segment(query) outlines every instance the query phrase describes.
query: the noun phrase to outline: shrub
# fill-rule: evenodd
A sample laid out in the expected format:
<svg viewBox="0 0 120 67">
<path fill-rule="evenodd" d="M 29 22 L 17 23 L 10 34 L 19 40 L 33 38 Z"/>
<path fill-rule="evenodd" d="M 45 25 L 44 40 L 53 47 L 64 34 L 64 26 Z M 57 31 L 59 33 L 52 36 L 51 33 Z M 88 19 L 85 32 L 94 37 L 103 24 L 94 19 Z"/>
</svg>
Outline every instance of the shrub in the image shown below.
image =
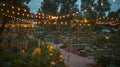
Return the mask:
<svg viewBox="0 0 120 67">
<path fill-rule="evenodd" d="M 63 41 L 63 45 L 59 47 L 62 48 L 67 48 L 67 41 Z"/>
<path fill-rule="evenodd" d="M 87 53 L 88 52 L 92 51 L 92 48 L 88 47 L 84 47 L 86 48 L 84 49 Z"/>
</svg>

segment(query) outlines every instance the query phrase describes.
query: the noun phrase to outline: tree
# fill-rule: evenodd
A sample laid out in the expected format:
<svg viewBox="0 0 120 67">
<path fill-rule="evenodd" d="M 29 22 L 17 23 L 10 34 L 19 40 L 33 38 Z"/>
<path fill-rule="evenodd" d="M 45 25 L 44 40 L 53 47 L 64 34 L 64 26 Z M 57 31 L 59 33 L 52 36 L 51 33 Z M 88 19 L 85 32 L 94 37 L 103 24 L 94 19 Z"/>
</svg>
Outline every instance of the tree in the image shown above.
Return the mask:
<svg viewBox="0 0 120 67">
<path fill-rule="evenodd" d="M 97 15 L 97 13 L 95 9 L 96 7 L 95 0 L 81 0 L 81 10 L 84 14 L 82 21 L 83 20 L 87 19 L 86 20 L 89 22 L 86 22 L 90 24 L 90 31 L 92 31 L 92 29 L 96 21 Z M 86 21 L 84 21 L 84 22 L 85 22 Z"/>
<path fill-rule="evenodd" d="M 119 27 L 120 26 L 120 9 L 116 10 L 118 11 L 113 11 L 109 12 L 108 17 L 113 20 L 116 21 L 114 20 L 118 21 L 115 23 L 119 23 L 116 27 Z"/>
<path fill-rule="evenodd" d="M 62 15 L 66 14 L 76 11 L 78 11 L 77 4 L 76 5 L 77 0 L 60 0 L 60 14 L 64 14 Z"/>
<path fill-rule="evenodd" d="M 59 0 L 43 0 L 42 4 L 41 2 L 41 12 L 45 14 L 56 15 L 58 10 L 59 4 Z M 40 11 L 40 10 L 38 11 L 39 13 Z"/>
<path fill-rule="evenodd" d="M 101 17 L 102 17 L 106 15 L 105 13 L 110 11 L 111 10 L 110 6 L 111 6 L 110 2 L 107 1 L 109 0 L 98 0 L 97 3 L 96 10 L 100 18 Z"/>
</svg>

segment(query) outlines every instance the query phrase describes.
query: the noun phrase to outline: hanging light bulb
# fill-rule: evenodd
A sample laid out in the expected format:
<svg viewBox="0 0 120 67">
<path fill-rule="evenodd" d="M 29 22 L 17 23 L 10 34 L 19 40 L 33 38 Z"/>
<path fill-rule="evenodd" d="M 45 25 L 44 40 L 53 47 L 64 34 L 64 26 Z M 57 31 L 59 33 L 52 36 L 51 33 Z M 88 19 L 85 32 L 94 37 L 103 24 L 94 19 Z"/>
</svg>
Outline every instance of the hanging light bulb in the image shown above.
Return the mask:
<svg viewBox="0 0 120 67">
<path fill-rule="evenodd" d="M 13 18 L 13 16 L 10 17 Z"/>
<path fill-rule="evenodd" d="M 10 17 L 10 15 L 7 16 Z"/>
<path fill-rule="evenodd" d="M 81 26 L 81 24 L 78 25 Z"/>
<path fill-rule="evenodd" d="M 65 25 L 67 25 L 67 22 L 65 22 Z"/>
<path fill-rule="evenodd" d="M 58 17 L 61 19 L 63 17 Z"/>
<path fill-rule="evenodd" d="M 41 18 L 40 15 L 39 18 Z"/>
<path fill-rule="evenodd" d="M 76 13 L 71 14 L 74 16 L 75 14 Z"/>
<path fill-rule="evenodd" d="M 12 6 L 12 9 L 14 9 L 14 6 Z"/>
<path fill-rule="evenodd" d="M 40 15 L 40 13 L 37 14 Z"/>
<path fill-rule="evenodd" d="M 4 15 L 7 16 L 7 14 Z"/>
<path fill-rule="evenodd" d="M 18 11 L 20 11 L 20 8 L 18 8 Z"/>
<path fill-rule="evenodd" d="M 19 15 L 21 13 L 16 13 Z"/>
<path fill-rule="evenodd" d="M 93 10 L 94 8 L 92 5 L 91 9 Z"/>
<path fill-rule="evenodd" d="M 27 16 L 28 17 L 29 17 L 28 13 Z"/>
<path fill-rule="evenodd" d="M 43 23 L 46 24 L 46 22 Z"/>
<path fill-rule="evenodd" d="M 87 23 L 89 21 L 86 19 L 84 19 L 84 22 Z"/>
<path fill-rule="evenodd" d="M 66 16 L 69 17 L 69 15 Z"/>
<path fill-rule="evenodd" d="M 90 26 L 90 24 L 86 24 L 89 26 Z"/>
<path fill-rule="evenodd" d="M 41 15 L 44 16 L 44 14 Z"/>
<path fill-rule="evenodd" d="M 50 22 L 49 23 L 50 25 Z"/>
<path fill-rule="evenodd" d="M 4 2 L 2 5 L 3 6 L 5 6 Z"/>
<path fill-rule="evenodd" d="M 3 11 L 3 9 L 0 10 Z"/>
<path fill-rule="evenodd" d="M 33 17 L 33 15 L 30 16 Z"/>
<path fill-rule="evenodd" d="M 14 14 L 14 11 L 11 13 Z"/>
<path fill-rule="evenodd" d="M 83 10 L 86 12 L 87 12 L 87 9 Z"/>
<path fill-rule="evenodd" d="M 23 16 L 25 15 L 23 14 L 22 14 Z"/>
<path fill-rule="evenodd" d="M 102 1 L 101 4 L 102 7 L 104 5 Z"/>
<path fill-rule="evenodd" d="M 76 12 L 77 15 L 79 12 Z"/>
<path fill-rule="evenodd" d="M 26 9 L 24 9 L 24 12 L 26 12 Z"/>
<path fill-rule="evenodd" d="M 57 22 L 54 22 L 54 24 L 57 24 Z"/>
<path fill-rule="evenodd" d="M 7 10 L 7 13 L 9 13 L 9 10 Z"/>
<path fill-rule="evenodd" d="M 65 18 L 65 16 L 62 17 Z"/>
<path fill-rule="evenodd" d="M 16 18 L 14 17 L 13 17 L 14 19 Z"/>
</svg>

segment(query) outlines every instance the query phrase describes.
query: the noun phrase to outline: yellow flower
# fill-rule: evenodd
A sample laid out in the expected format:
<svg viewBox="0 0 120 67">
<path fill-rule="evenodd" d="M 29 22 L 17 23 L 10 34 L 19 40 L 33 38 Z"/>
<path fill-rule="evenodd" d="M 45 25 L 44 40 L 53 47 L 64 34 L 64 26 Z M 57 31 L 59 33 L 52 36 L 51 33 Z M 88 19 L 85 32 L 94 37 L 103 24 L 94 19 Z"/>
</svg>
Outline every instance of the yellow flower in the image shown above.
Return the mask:
<svg viewBox="0 0 120 67">
<path fill-rule="evenodd" d="M 54 46 L 51 45 L 49 49 L 54 49 Z"/>
<path fill-rule="evenodd" d="M 23 53 L 21 54 L 26 54 L 26 51 L 24 50 L 20 51 Z"/>
<path fill-rule="evenodd" d="M 41 49 L 38 47 L 34 49 L 34 52 L 37 53 L 41 53 Z"/>
<path fill-rule="evenodd" d="M 53 52 L 53 49 L 49 49 L 49 52 Z"/>
<path fill-rule="evenodd" d="M 50 45 L 47 45 L 47 48 L 50 48 Z"/>
<path fill-rule="evenodd" d="M 63 57 L 62 53 L 60 56 L 59 54 L 59 58 L 62 59 Z"/>
<path fill-rule="evenodd" d="M 59 62 L 63 62 L 63 59 L 59 59 Z"/>
<path fill-rule="evenodd" d="M 57 64 L 53 61 L 52 62 L 51 60 L 50 65 L 54 65 L 53 66 Z"/>
<path fill-rule="evenodd" d="M 53 53 L 48 54 L 52 57 L 53 55 Z"/>
<path fill-rule="evenodd" d="M 106 39 L 109 39 L 109 36 L 105 36 Z"/>
<path fill-rule="evenodd" d="M 54 49 L 54 46 L 51 45 L 49 48 L 49 50 L 51 53 Z"/>
</svg>

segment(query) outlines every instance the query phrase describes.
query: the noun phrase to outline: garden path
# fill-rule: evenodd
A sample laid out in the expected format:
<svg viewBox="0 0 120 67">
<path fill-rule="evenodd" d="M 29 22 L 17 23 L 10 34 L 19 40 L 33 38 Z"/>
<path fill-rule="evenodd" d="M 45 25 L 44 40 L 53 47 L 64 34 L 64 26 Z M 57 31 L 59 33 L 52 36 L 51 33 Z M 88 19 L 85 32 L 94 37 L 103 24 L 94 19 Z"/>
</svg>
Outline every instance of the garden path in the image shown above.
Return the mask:
<svg viewBox="0 0 120 67">
<path fill-rule="evenodd" d="M 87 57 L 82 57 L 74 54 L 66 51 L 62 49 L 60 49 L 61 53 L 62 53 L 66 64 L 67 64 L 71 67 L 88 67 L 89 62 L 90 63 L 93 63 L 95 61 L 91 58 Z M 51 43 L 55 46 L 55 48 L 59 49 L 60 45 L 63 45 L 61 44 L 55 44 Z"/>
</svg>

